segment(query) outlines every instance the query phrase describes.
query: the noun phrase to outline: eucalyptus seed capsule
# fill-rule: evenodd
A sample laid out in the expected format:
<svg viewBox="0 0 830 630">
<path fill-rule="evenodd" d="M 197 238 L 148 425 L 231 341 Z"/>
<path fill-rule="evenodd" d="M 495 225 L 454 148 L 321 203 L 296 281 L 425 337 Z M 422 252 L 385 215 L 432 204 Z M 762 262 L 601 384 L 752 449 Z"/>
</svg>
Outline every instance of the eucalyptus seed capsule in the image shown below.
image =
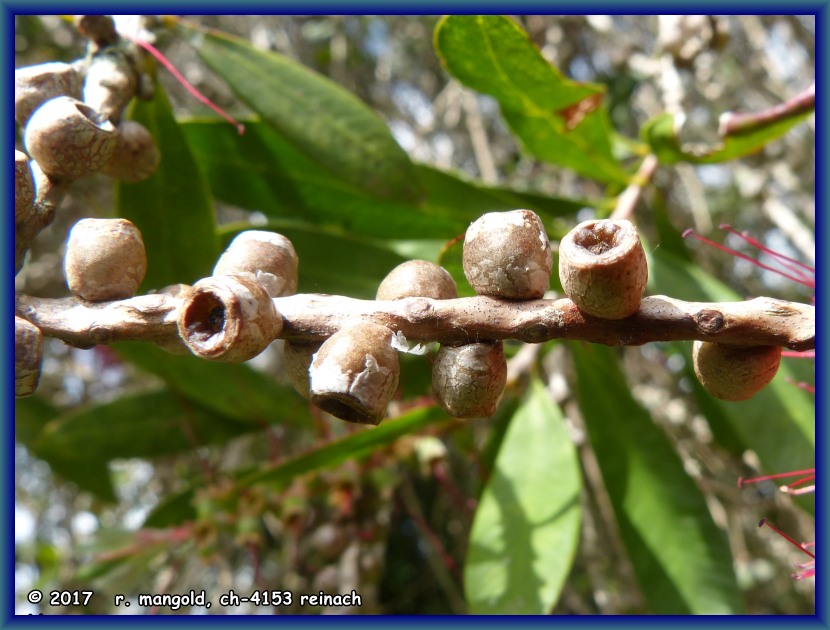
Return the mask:
<svg viewBox="0 0 830 630">
<path fill-rule="evenodd" d="M 641 241 L 633 224 L 626 220 L 591 220 L 580 223 L 560 241 L 559 256 L 559 275 L 564 291 L 579 309 L 590 315 L 606 319 L 620 319 L 631 316 L 638 311 L 648 278 L 647 262 Z"/>
<path fill-rule="evenodd" d="M 259 282 L 268 292 L 273 297 L 287 296 L 296 293 L 298 282 L 298 257 L 290 240 L 283 235 L 273 232 L 257 230 L 248 230 L 237 235 L 216 263 L 213 273 L 217 275 L 245 275 Z"/>
<path fill-rule="evenodd" d="M 705 389 L 714 397 L 728 401 L 742 401 L 750 398 L 766 386 L 774 377 L 780 365 L 781 348 L 776 346 L 738 346 L 700 341 L 695 341 L 693 345 L 693 363 L 696 376 Z"/>
<path fill-rule="evenodd" d="M 495 413 L 502 396 L 506 381 L 506 361 L 502 341 L 488 343 L 473 343 L 455 347 L 442 346 L 434 362 L 432 379 L 433 391 L 439 403 L 451 416 L 468 418 L 487 417 Z"/>
<path fill-rule="evenodd" d="M 352 422 L 378 425 L 385 415 L 387 407 L 397 387 L 400 369 L 397 352 L 392 346 L 392 331 L 384 326 L 367 322 L 361 322 L 344 327 L 327 339 L 315 355 L 310 370 L 310 388 L 311 402 L 336 417 Z"/>
<path fill-rule="evenodd" d="M 241 276 L 212 276 L 198 281 L 188 292 L 179 311 L 177 323 L 180 336 L 194 354 L 208 360 L 238 363 L 249 360 L 261 353 L 282 332 L 283 322 L 271 298 L 261 285 L 255 281 Z"/>
<path fill-rule="evenodd" d="M 478 294 L 507 299 L 524 300 L 541 298 L 549 288 L 552 268 L 552 250 L 541 219 L 531 210 L 513 210 L 513 211 L 487 213 L 474 222 L 466 232 L 463 249 L 463 265 L 465 276 L 472 287 Z"/>
<path fill-rule="evenodd" d="M 395 300 L 410 297 L 423 297 L 435 299 L 453 299 L 457 297 L 457 288 L 454 280 L 447 270 L 436 264 L 425 260 L 410 260 L 399 265 L 389 272 L 379 286 L 376 296 L 376 300 Z"/>
<path fill-rule="evenodd" d="M 117 142 L 114 126 L 88 105 L 68 96 L 61 96 L 48 101 L 35 111 L 25 128 L 24 143 L 29 154 L 47 175 L 63 179 L 75 179 L 99 172 L 111 155 Z"/>
<path fill-rule="evenodd" d="M 147 267 L 147 259 L 141 233 L 133 223 L 124 219 L 82 219 L 75 224 L 69 234 L 64 262 L 64 270 L 68 286 L 72 293 L 87 301 L 103 301 L 123 299 L 134 296 L 144 278 Z"/>
</svg>

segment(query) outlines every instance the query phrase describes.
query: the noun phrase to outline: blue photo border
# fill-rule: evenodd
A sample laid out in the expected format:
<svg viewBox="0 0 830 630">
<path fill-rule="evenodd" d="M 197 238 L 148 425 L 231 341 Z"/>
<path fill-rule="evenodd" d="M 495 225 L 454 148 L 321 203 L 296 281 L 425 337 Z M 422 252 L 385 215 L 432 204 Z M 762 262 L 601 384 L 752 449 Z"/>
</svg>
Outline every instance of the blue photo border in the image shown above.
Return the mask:
<svg viewBox="0 0 830 630">
<path fill-rule="evenodd" d="M 521 1 L 517 3 L 423 0 L 416 3 L 307 1 L 303 2 L 239 2 L 229 10 L 226 3 L 193 1 L 124 3 L 83 2 L 78 4 L 19 0 L 14 2 L 0 2 L 0 27 L 6 52 L 2 66 L 2 83 L 11 89 L 14 65 L 14 16 L 19 14 L 106 13 L 185 13 L 200 14 L 328 13 L 425 14 L 506 12 L 512 14 L 550 13 L 561 14 L 611 13 L 638 14 L 672 13 L 765 14 L 810 14 L 816 16 L 816 190 L 817 269 L 816 304 L 820 319 L 827 303 L 827 280 L 823 273 L 829 256 L 820 244 L 828 243 L 828 212 L 827 183 L 830 178 L 827 159 L 828 133 L 825 116 L 828 99 L 827 70 L 828 46 L 824 36 L 830 33 L 830 0 L 781 3 L 740 0 L 727 3 L 704 1 L 673 4 L 642 2 L 606 2 L 587 0 L 579 2 Z M 10 373 L 2 379 L 4 408 L 0 446 L 0 483 L 2 502 L 0 509 L 0 627 L 47 627 L 151 623 L 157 627 L 174 627 L 184 624 L 210 625 L 271 624 L 284 628 L 307 628 L 332 625 L 357 627 L 394 625 L 411 627 L 471 625 L 496 627 L 525 626 L 585 627 L 611 625 L 706 625 L 782 627 L 828 627 L 826 585 L 822 573 L 827 553 L 825 544 L 817 543 L 816 608 L 813 617 L 740 616 L 717 618 L 652 616 L 648 617 L 426 617 L 267 617 L 197 616 L 157 617 L 140 616 L 30 617 L 14 615 L 14 400 L 11 373 L 13 369 L 12 318 L 6 319 L 10 333 L 0 337 L 4 368 Z M 827 453 L 827 397 L 823 387 L 827 371 L 828 339 L 821 326 L 817 332 L 816 387 L 816 523 L 827 524 L 827 470 L 822 456 Z M 13 213 L 5 211 L 2 235 L 2 300 L 7 314 L 13 310 L 14 272 Z M 5 121 L 1 131 L 8 144 L 14 143 L 15 125 L 11 97 L 3 100 Z M 13 170 L 7 167 L 2 180 L 8 207 L 13 203 Z"/>
</svg>

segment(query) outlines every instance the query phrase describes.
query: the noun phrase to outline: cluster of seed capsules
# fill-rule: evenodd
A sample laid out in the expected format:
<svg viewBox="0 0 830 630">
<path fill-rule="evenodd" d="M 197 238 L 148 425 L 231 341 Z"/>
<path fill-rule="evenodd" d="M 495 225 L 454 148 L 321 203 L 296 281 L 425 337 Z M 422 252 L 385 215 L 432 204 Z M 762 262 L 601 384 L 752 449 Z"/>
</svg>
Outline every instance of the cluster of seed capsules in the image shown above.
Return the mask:
<svg viewBox="0 0 830 630">
<path fill-rule="evenodd" d="M 210 361 L 241 362 L 252 359 L 282 335 L 284 323 L 275 299 L 295 294 L 298 284 L 298 255 L 288 238 L 273 232 L 252 230 L 239 233 L 219 259 L 211 275 L 191 286 L 177 285 L 160 290 L 181 299 L 176 318 L 181 344 L 168 344 L 167 350 L 191 352 Z M 346 421 L 377 425 L 383 418 L 399 384 L 401 340 L 394 329 L 364 318 L 348 322 L 323 342 L 284 341 L 285 368 L 296 390 L 320 408 Z M 565 292 L 585 316 L 609 320 L 627 318 L 638 311 L 647 281 L 647 262 L 639 236 L 630 221 L 594 220 L 579 224 L 560 242 L 559 275 Z M 540 218 L 529 209 L 487 213 L 472 224 L 465 234 L 463 264 L 466 278 L 477 294 L 510 302 L 542 299 L 548 291 L 553 264 L 552 249 Z M 143 279 L 146 257 L 140 233 L 132 223 L 118 219 L 84 219 L 72 227 L 63 264 L 68 286 L 78 299 L 89 302 L 123 299 L 134 295 Z M 507 370 L 503 341 L 477 339 L 473 342 L 442 346 L 432 359 L 432 385 L 436 401 L 454 417 L 485 417 L 494 414 L 505 388 Z M 781 349 L 728 346 L 695 342 L 695 369 L 705 387 L 715 396 L 729 400 L 747 399 L 775 376 Z M 410 260 L 393 269 L 380 284 L 376 297 L 380 302 L 414 297 L 445 300 L 458 298 L 454 278 L 443 268 L 426 260 Z M 29 331 L 17 338 L 30 344 Z M 33 325 L 23 320 L 22 333 Z"/>
<path fill-rule="evenodd" d="M 50 63 L 16 70 L 15 115 L 24 130 L 25 153 L 15 151 L 16 264 L 18 272 L 31 239 L 49 223 L 69 183 L 98 171 L 128 181 L 140 181 L 156 171 L 160 157 L 152 137 L 141 124 L 120 119 L 125 106 L 135 97 L 148 96 L 147 76 L 141 73 L 133 50 L 122 42 L 108 16 L 80 16 L 75 23 L 90 41 L 88 55 L 74 64 Z M 188 351 L 208 360 L 243 362 L 259 354 L 283 332 L 283 322 L 274 300 L 297 292 L 298 257 L 290 241 L 277 233 L 251 230 L 237 236 L 216 264 L 213 275 L 190 286 L 178 285 L 160 290 L 181 297 L 177 326 L 181 342 L 165 344 L 169 351 Z M 375 321 L 356 320 L 346 324 L 320 344 L 287 340 L 284 345 L 285 367 L 296 389 L 318 407 L 344 420 L 368 424 L 380 423 L 398 386 L 400 338 L 396 331 Z M 629 221 L 593 220 L 578 224 L 559 244 L 559 276 L 565 293 L 586 316 L 608 320 L 628 318 L 638 311 L 648 278 L 647 260 L 636 229 Z M 552 248 L 541 219 L 529 209 L 487 213 L 471 224 L 464 237 L 463 265 L 466 278 L 478 295 L 514 302 L 543 299 L 549 288 L 553 264 Z M 124 219 L 83 219 L 73 226 L 67 242 L 64 269 L 69 290 L 84 302 L 106 302 L 133 297 L 144 279 L 147 263 L 142 237 L 135 225 Z M 475 342 L 443 345 L 432 359 L 432 382 L 435 398 L 448 413 L 457 417 L 485 417 L 494 414 L 504 390 L 507 372 L 503 341 L 482 339 L 474 333 Z M 694 342 L 695 372 L 710 394 L 730 401 L 748 398 L 769 382 L 778 369 L 781 348 L 728 346 L 707 342 Z M 392 270 L 379 286 L 376 298 L 382 302 L 416 297 L 442 300 L 457 299 L 457 286 L 448 271 L 428 261 L 412 260 Z M 41 371 L 41 332 L 34 324 L 15 316 L 16 396 L 33 394 Z"/>
<path fill-rule="evenodd" d="M 151 99 L 153 86 L 150 77 L 142 71 L 137 50 L 119 36 L 111 16 L 87 15 L 75 17 L 75 25 L 88 42 L 86 56 L 71 63 L 51 62 L 15 69 L 15 118 L 21 127 L 25 152 L 15 149 L 15 274 L 21 270 L 31 242 L 53 219 L 71 184 L 78 179 L 99 173 L 128 182 L 139 182 L 157 171 L 160 155 L 152 134 L 138 122 L 121 119 L 125 108 L 135 98 Z M 69 274 L 81 284 L 70 284 L 70 289 L 78 296 L 91 301 L 112 300 L 127 296 L 137 277 L 143 277 L 146 267 L 140 233 L 128 221 L 116 220 L 91 227 L 95 221 L 83 220 L 72 230 L 73 252 L 66 262 L 69 269 L 100 243 L 85 242 L 89 229 L 119 232 L 136 241 L 132 246 L 134 264 L 111 277 L 109 283 L 99 283 L 96 290 L 86 286 L 86 275 Z M 37 384 L 41 351 L 41 335 L 36 326 L 15 316 L 16 396 L 31 394 Z"/>
<path fill-rule="evenodd" d="M 239 362 L 252 359 L 283 333 L 283 322 L 274 299 L 291 295 L 297 290 L 298 256 L 289 240 L 274 232 L 246 231 L 236 237 L 216 264 L 213 275 L 186 289 L 178 315 L 178 333 L 191 352 L 210 360 Z M 284 341 L 284 356 L 287 373 L 298 392 L 322 409 L 346 421 L 377 425 L 384 417 L 400 380 L 399 351 L 405 349 L 396 330 L 373 321 L 358 319 L 345 324 L 323 342 Z M 587 318 L 624 319 L 638 312 L 648 277 L 646 256 L 635 228 L 630 221 L 592 220 L 581 223 L 562 239 L 559 249 L 559 277 L 567 295 Z M 479 295 L 510 302 L 542 299 L 548 291 L 553 264 L 552 248 L 540 218 L 529 209 L 487 213 L 471 225 L 465 235 L 463 255 L 464 276 Z M 505 388 L 507 372 L 503 341 L 476 339 L 475 343 L 443 344 L 432 358 L 432 389 L 438 403 L 452 416 L 470 418 L 493 415 Z M 740 347 L 696 342 L 694 367 L 705 387 L 718 398 L 738 400 L 750 397 L 774 377 L 781 349 Z M 411 260 L 393 269 L 380 284 L 375 298 L 382 302 L 418 297 L 449 301 L 457 297 L 457 287 L 450 273 L 429 261 Z"/>
</svg>

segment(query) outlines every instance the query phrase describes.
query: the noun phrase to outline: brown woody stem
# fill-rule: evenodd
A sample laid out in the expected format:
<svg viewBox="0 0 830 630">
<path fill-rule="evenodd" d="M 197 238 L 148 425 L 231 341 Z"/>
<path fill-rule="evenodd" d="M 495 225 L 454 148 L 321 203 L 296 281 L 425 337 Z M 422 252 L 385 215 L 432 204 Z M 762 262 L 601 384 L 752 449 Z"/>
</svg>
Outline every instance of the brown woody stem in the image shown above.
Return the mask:
<svg viewBox="0 0 830 630">
<path fill-rule="evenodd" d="M 759 112 L 738 113 L 732 112 L 725 113 L 722 117 L 720 123 L 719 134 L 723 137 L 748 133 L 780 121 L 815 110 L 815 81 L 809 87 L 789 100 Z"/>
<path fill-rule="evenodd" d="M 297 341 L 321 341 L 332 335 L 346 323 L 358 319 L 375 322 L 402 334 L 411 342 L 436 341 L 449 344 L 460 344 L 486 340 L 513 339 L 534 343 L 555 339 L 579 340 L 610 345 L 641 345 L 652 341 L 699 340 L 747 346 L 770 345 L 801 351 L 815 348 L 815 308 L 810 305 L 763 297 L 741 302 L 706 303 L 686 302 L 663 296 L 643 298 L 639 311 L 632 316 L 621 320 L 606 320 L 583 314 L 569 299 L 510 302 L 482 296 L 445 300 L 410 298 L 393 301 L 370 301 L 330 295 L 300 294 L 273 299 L 276 309 L 283 319 L 281 338 Z M 44 335 L 58 338 L 74 346 L 84 347 L 124 340 L 141 340 L 159 343 L 175 343 L 178 338 L 176 322 L 181 299 L 167 295 L 153 294 L 113 302 L 89 303 L 72 298 L 54 299 L 40 298 L 19 294 L 16 298 L 16 314 L 36 325 Z"/>
</svg>

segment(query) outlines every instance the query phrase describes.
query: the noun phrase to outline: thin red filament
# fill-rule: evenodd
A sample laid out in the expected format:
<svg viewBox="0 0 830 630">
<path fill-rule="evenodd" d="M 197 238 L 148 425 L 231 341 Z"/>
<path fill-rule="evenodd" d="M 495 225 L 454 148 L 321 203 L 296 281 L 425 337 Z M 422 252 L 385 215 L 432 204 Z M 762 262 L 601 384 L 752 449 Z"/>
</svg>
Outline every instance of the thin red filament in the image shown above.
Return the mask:
<svg viewBox="0 0 830 630">
<path fill-rule="evenodd" d="M 787 381 L 796 387 L 808 392 L 812 394 L 816 394 L 816 389 L 814 385 L 810 385 L 809 383 L 801 382 L 797 382 L 789 378 L 788 377 Z"/>
<path fill-rule="evenodd" d="M 809 544 L 805 543 L 799 544 L 792 538 L 767 521 L 766 519 L 762 519 L 759 523 L 759 527 L 767 526 L 777 533 L 777 534 L 808 555 L 815 560 L 815 555 L 806 548 Z"/>
<path fill-rule="evenodd" d="M 815 350 L 801 351 L 792 351 L 786 350 L 781 353 L 781 357 L 798 358 L 815 358 Z"/>
<path fill-rule="evenodd" d="M 765 246 L 752 236 L 746 231 L 739 232 L 727 224 L 721 224 L 719 228 L 734 235 L 767 254 L 776 259 L 789 269 L 809 280 L 810 277 L 796 269 L 806 270 L 810 275 L 814 276 L 815 272 L 814 268 L 795 259 L 773 250 Z"/>
<path fill-rule="evenodd" d="M 815 479 L 815 468 L 811 469 L 807 469 L 761 476 L 747 479 L 739 478 L 738 483 L 739 488 L 743 486 L 743 484 L 755 483 L 777 479 L 782 479 L 800 476 L 801 474 L 802 478 L 791 484 L 787 484 L 791 487 L 795 487 L 801 484 Z"/>
<path fill-rule="evenodd" d="M 815 288 L 815 280 L 808 277 L 803 273 L 785 262 L 781 259 L 793 260 L 785 256 L 772 251 L 750 237 L 741 235 L 728 226 L 720 226 L 737 235 L 742 239 L 772 256 L 783 266 L 792 273 L 785 272 L 780 269 L 767 265 L 752 257 L 715 242 L 696 233 L 690 228 L 682 232 L 683 239 L 692 236 L 698 240 L 736 257 L 746 261 L 758 267 L 772 272 L 798 283 L 813 289 Z M 797 263 L 810 271 L 814 271 L 811 267 Z"/>
<path fill-rule="evenodd" d="M 236 127 L 239 135 L 244 134 L 245 129 L 244 125 L 236 120 L 221 108 L 204 95 L 184 77 L 172 63 L 156 48 L 152 44 L 137 38 L 125 36 L 126 38 L 140 46 L 148 52 L 160 62 L 187 90 L 194 97 Z"/>
</svg>

